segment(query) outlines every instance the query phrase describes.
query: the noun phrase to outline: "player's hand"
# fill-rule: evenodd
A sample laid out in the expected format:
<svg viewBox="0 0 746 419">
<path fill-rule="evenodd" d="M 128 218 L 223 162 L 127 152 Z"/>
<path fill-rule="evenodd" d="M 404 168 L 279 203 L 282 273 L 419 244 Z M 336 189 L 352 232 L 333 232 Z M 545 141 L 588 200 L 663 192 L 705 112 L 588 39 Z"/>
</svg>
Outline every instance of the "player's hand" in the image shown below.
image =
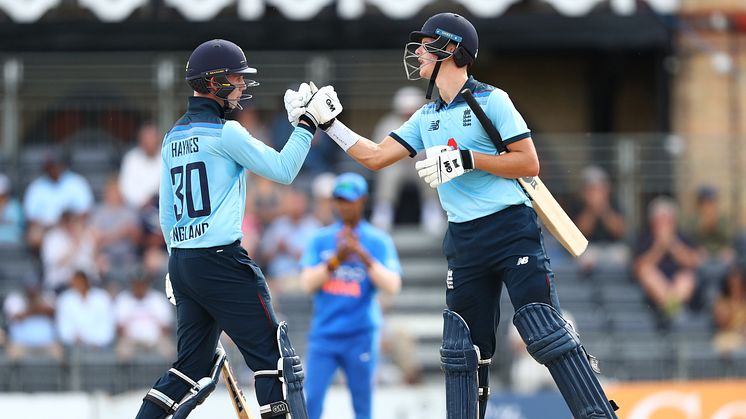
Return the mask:
<svg viewBox="0 0 746 419">
<path fill-rule="evenodd" d="M 313 94 L 311 87 L 308 83 L 302 83 L 297 91 L 290 89 L 286 90 L 284 97 L 284 101 L 289 121 L 293 126 L 297 126 L 300 117 L 306 113 L 305 105 L 311 98 Z"/>
<path fill-rule="evenodd" d="M 172 305 L 176 305 L 176 302 L 172 286 L 170 279 L 170 275 L 167 273 L 165 277 L 165 292 L 168 300 Z"/>
<path fill-rule="evenodd" d="M 418 171 L 418 175 L 429 185 L 434 188 L 455 178 L 473 169 L 473 157 L 471 151 L 467 150 L 452 149 L 450 146 L 433 146 L 426 150 L 426 159 L 416 163 L 415 167 Z"/>
<path fill-rule="evenodd" d="M 342 112 L 343 108 L 332 86 L 325 86 L 313 92 L 312 96 L 305 106 L 306 112 L 299 118 L 306 120 L 316 126 L 329 124 Z M 311 81 L 310 86 L 312 92 L 317 88 Z"/>
</svg>

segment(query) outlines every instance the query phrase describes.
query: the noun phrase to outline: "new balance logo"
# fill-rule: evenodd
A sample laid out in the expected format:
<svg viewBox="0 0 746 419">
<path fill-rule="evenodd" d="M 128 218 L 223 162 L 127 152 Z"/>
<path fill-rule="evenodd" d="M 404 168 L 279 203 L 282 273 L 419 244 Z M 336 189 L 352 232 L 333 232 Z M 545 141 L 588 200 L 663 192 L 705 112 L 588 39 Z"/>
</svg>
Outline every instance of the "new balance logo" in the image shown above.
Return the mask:
<svg viewBox="0 0 746 419">
<path fill-rule="evenodd" d="M 468 109 L 468 108 L 464 110 L 463 117 L 463 126 L 466 127 L 471 126 L 472 117 L 471 113 L 471 109 Z"/>
<path fill-rule="evenodd" d="M 524 265 L 528 263 L 529 259 L 529 257 L 527 256 L 523 257 L 520 257 L 517 262 L 516 266 L 520 265 Z"/>
<path fill-rule="evenodd" d="M 439 119 L 437 120 L 431 121 L 429 126 L 428 131 L 434 131 L 439 129 Z"/>
<path fill-rule="evenodd" d="M 448 290 L 449 289 L 453 289 L 453 273 L 451 269 L 450 268 L 447 272 L 446 285 Z"/>
</svg>

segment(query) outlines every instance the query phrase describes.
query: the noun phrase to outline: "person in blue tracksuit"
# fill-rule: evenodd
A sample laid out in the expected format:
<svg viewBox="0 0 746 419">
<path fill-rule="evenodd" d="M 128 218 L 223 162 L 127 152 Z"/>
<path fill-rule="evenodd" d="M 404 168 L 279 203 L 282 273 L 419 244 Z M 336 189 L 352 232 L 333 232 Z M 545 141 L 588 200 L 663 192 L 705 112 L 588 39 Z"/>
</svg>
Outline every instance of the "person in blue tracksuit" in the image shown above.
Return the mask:
<svg viewBox="0 0 746 419">
<path fill-rule="evenodd" d="M 420 177 L 437 191 L 449 222 L 442 247 L 449 266 L 445 277 L 447 309 L 444 313 L 443 343 L 440 351 L 442 368 L 445 373 L 447 418 L 484 418 L 489 394 L 489 365 L 495 349 L 500 297 L 504 284 L 516 310 L 513 320 L 531 355 L 548 368 L 575 419 L 616 418 L 614 403 L 609 401 L 594 374 L 595 359 L 588 356 L 577 334 L 562 316 L 556 293 L 554 275 L 544 248 L 540 226 L 530 200 L 518 182 L 518 178 L 538 175 L 540 165 L 529 128 L 505 91 L 474 79 L 467 72 L 478 56 L 478 34 L 471 22 L 456 13 L 440 13 L 430 17 L 419 31 L 412 32 L 403 52 L 407 79 L 429 79 L 428 98 L 437 85 L 439 98 L 426 104 L 379 143 L 364 138 L 336 119 L 324 131 L 357 162 L 372 170 L 381 169 L 424 150 L 427 158 L 414 164 Z M 500 136 L 509 153 L 501 154 L 461 94 L 465 87 L 469 89 Z"/>
<path fill-rule="evenodd" d="M 201 44 L 191 53 L 186 70 L 186 80 L 195 93 L 189 98 L 186 112 L 166 135 L 162 147 L 162 169 L 159 200 L 160 223 L 169 252 L 167 291 L 177 310 L 177 359 L 170 370 L 161 376 L 145 397 L 137 415 L 137 419 L 159 419 L 167 416 L 184 417 L 212 391 L 223 355 L 217 347 L 220 333 L 224 330 L 239 348 L 247 364 L 256 374 L 256 394 L 263 418 L 278 417 L 298 419 L 306 418 L 300 362 L 286 336 L 286 326 L 276 320 L 264 275 L 240 244 L 246 189 L 246 170 L 274 181 L 287 184 L 295 178 L 308 152 L 316 125 L 331 120 L 337 112 L 329 109 L 325 102 L 335 95 L 331 86 L 324 87 L 308 101 L 304 102 L 302 115 L 289 113 L 289 120 L 296 126 L 282 150 L 278 152 L 256 139 L 236 121 L 225 121 L 225 115 L 249 97 L 245 90 L 258 84 L 243 77 L 257 72 L 248 65 L 243 51 L 232 42 L 216 39 Z M 286 94 L 286 103 L 293 100 L 293 94 Z"/>
<path fill-rule="evenodd" d="M 368 192 L 367 183 L 363 177 L 354 173 L 343 173 L 336 178 L 333 194 L 338 221 L 317 231 L 308 244 L 301 261 L 303 268 L 301 279 L 304 290 L 313 294 L 313 311 L 306 359 L 307 363 L 305 388 L 310 419 L 320 419 L 325 394 L 337 369 L 342 368 L 351 394 L 356 419 L 371 419 L 374 372 L 378 358 L 379 332 L 383 315 L 375 296 L 379 290 L 392 294 L 399 292 L 401 284 L 399 259 L 391 237 L 385 232 L 373 226 L 362 218 Z"/>
</svg>

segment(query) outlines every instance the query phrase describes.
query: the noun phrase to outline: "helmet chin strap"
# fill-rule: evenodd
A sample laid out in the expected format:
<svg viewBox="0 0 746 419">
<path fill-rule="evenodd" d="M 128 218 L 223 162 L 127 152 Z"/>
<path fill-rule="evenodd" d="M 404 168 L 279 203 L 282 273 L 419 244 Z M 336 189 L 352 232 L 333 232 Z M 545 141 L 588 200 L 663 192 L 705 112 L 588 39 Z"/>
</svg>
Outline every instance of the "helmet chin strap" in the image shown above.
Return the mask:
<svg viewBox="0 0 746 419">
<path fill-rule="evenodd" d="M 426 99 L 430 100 L 432 96 L 433 89 L 435 84 L 435 81 L 439 71 L 440 67 L 442 61 L 439 60 L 435 63 L 433 71 L 431 75 L 426 94 Z"/>
</svg>

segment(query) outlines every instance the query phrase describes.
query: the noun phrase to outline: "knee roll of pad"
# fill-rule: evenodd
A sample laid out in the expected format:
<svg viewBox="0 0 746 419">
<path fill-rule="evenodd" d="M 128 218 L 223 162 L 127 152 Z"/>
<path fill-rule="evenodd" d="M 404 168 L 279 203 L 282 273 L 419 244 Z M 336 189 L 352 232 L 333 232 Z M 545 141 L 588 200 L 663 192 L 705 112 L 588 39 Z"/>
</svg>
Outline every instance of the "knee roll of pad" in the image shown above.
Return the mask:
<svg viewBox="0 0 746 419">
<path fill-rule="evenodd" d="M 556 309 L 544 303 L 531 303 L 517 309 L 513 321 L 519 333 L 526 344 L 529 353 L 540 363 L 546 365 L 574 417 L 578 419 L 618 419 L 615 414 L 616 404 L 608 400 L 591 367 L 584 349 L 581 345 L 577 334 Z"/>
</svg>

